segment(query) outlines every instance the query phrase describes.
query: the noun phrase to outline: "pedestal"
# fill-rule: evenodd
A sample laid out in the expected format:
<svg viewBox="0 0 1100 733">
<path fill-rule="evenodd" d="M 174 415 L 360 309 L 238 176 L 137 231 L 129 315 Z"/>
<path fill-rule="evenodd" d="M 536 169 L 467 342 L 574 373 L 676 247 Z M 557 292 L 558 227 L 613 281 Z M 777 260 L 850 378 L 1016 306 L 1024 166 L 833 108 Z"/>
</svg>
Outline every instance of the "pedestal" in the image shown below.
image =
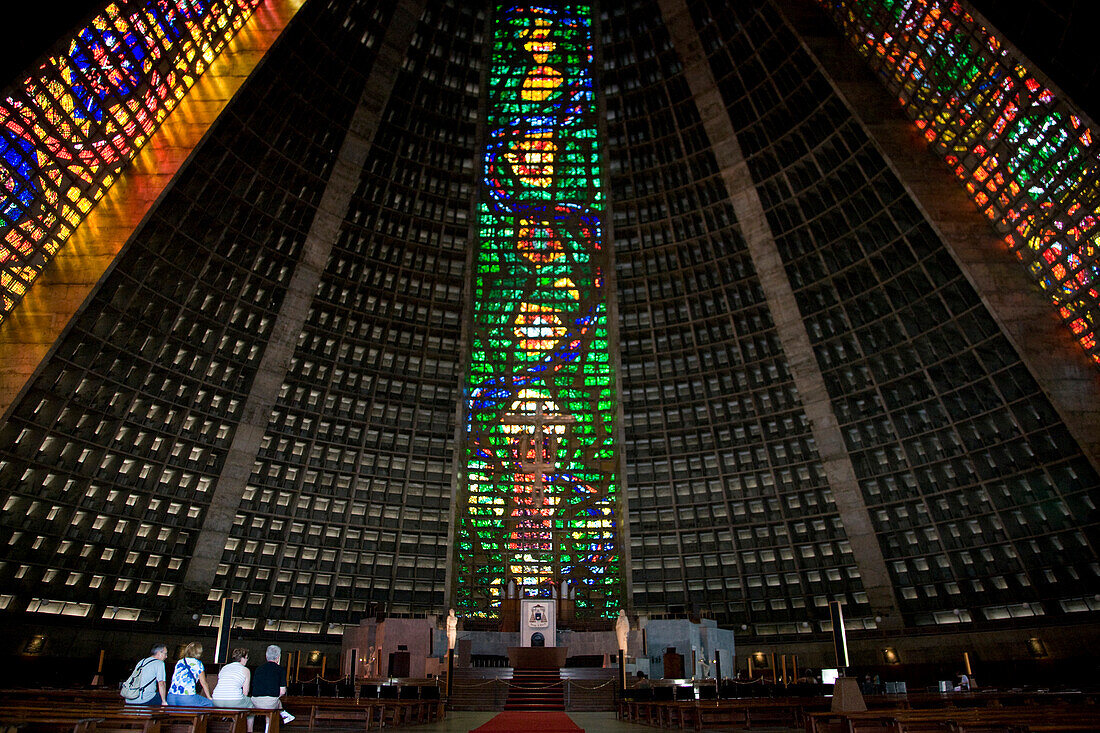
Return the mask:
<svg viewBox="0 0 1100 733">
<path fill-rule="evenodd" d="M 454 648 L 448 649 L 447 680 L 447 688 L 446 692 L 449 701 L 453 693 L 454 660 L 455 653 Z"/>
<path fill-rule="evenodd" d="M 831 708 L 831 712 L 860 712 L 868 710 L 859 687 L 859 680 L 854 677 L 838 677 L 835 682 Z"/>
</svg>

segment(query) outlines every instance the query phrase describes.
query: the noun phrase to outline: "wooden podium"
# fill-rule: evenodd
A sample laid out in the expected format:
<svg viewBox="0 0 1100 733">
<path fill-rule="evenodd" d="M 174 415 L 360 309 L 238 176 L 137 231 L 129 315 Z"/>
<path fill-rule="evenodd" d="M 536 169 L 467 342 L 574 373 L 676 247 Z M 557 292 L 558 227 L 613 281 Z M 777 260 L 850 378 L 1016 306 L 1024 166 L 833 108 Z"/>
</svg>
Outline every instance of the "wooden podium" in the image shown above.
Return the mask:
<svg viewBox="0 0 1100 733">
<path fill-rule="evenodd" d="M 410 677 L 411 657 L 410 652 L 406 651 L 397 651 L 389 653 L 389 664 L 388 673 L 390 677 Z"/>
<path fill-rule="evenodd" d="M 520 599 L 516 598 L 506 598 L 501 600 L 500 617 L 500 625 L 499 630 L 504 633 L 519 631 L 520 621 Z"/>
<path fill-rule="evenodd" d="M 675 647 L 668 647 L 663 655 L 664 678 L 669 679 L 679 679 L 684 678 L 685 674 L 684 667 L 684 655 L 677 653 Z"/>
</svg>

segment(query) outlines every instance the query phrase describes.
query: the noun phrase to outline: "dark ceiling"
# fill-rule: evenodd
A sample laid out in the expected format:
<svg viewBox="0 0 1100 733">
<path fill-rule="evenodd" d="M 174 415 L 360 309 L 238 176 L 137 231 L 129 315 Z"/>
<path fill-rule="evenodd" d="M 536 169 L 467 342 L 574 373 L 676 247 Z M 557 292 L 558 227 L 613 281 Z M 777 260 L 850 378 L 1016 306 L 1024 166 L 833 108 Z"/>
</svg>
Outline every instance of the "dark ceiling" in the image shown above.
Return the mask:
<svg viewBox="0 0 1100 733">
<path fill-rule="evenodd" d="M 106 4 L 103 0 L 31 0 L 18 3 L 18 10 L 11 8 L 5 12 L 5 22 L 0 23 L 0 87 L 7 87 L 25 70 L 49 50 L 53 43 L 79 25 L 96 10 Z"/>
<path fill-rule="evenodd" d="M 1093 0 L 970 0 L 980 12 L 1095 121 L 1100 115 L 1100 54 L 1096 53 L 1096 22 L 1100 14 L 1100 4 Z"/>
</svg>

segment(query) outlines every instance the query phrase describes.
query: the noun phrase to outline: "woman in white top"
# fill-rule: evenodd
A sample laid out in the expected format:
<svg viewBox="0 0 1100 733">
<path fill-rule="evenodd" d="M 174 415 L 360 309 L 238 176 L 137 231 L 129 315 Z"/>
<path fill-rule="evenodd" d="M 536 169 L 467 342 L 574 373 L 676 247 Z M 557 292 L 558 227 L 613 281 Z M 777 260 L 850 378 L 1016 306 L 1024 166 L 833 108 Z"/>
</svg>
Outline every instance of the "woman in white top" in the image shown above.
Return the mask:
<svg viewBox="0 0 1100 733">
<path fill-rule="evenodd" d="M 239 648 L 233 650 L 231 654 L 232 662 L 222 667 L 218 674 L 216 685 L 211 695 L 211 699 L 215 707 L 252 708 L 253 704 L 249 695 L 251 674 L 246 665 L 249 653 L 247 649 Z M 247 723 L 247 730 L 252 733 L 254 717 L 249 715 Z"/>
</svg>

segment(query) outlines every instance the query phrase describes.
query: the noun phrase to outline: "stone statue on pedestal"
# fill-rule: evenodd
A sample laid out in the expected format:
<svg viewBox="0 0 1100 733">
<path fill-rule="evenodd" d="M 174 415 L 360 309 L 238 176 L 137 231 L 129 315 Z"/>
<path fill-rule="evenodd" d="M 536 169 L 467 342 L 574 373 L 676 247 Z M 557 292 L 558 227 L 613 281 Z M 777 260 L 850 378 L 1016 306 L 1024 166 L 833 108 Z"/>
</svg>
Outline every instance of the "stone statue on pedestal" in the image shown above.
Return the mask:
<svg viewBox="0 0 1100 733">
<path fill-rule="evenodd" d="M 455 609 L 450 609 L 449 614 L 446 619 L 446 625 L 447 647 L 449 651 L 455 649 L 457 637 L 457 626 L 458 620 L 455 614 Z"/>
<path fill-rule="evenodd" d="M 618 617 L 615 621 L 614 628 L 617 640 L 618 649 L 624 651 L 627 649 L 627 640 L 629 628 L 629 621 L 622 609 L 620 609 Z"/>
</svg>

